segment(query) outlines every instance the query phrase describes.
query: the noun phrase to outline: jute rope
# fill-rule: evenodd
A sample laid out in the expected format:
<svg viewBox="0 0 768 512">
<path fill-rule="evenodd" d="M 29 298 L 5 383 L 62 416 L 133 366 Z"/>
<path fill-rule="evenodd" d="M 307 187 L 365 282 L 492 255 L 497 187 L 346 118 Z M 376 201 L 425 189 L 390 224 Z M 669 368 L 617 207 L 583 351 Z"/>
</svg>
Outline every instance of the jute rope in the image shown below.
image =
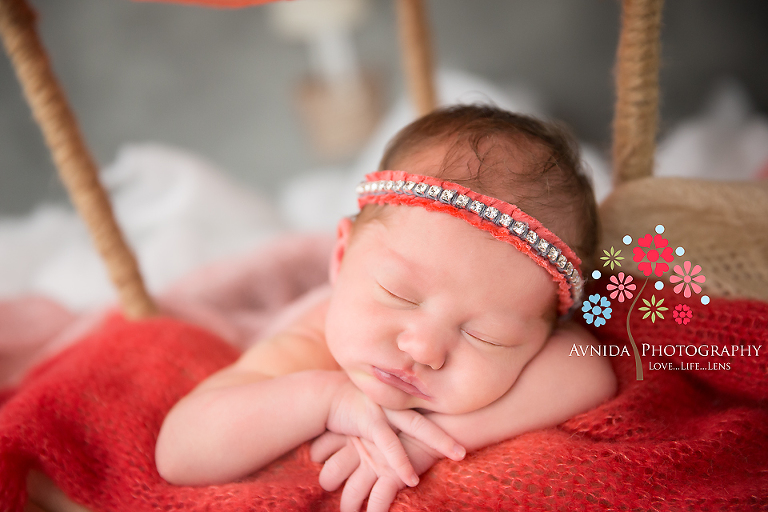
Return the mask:
<svg viewBox="0 0 768 512">
<path fill-rule="evenodd" d="M 655 140 L 657 127 L 659 87 L 658 81 L 660 48 L 660 29 L 663 0 L 623 0 L 623 8 L 621 32 L 617 53 L 616 76 L 616 103 L 613 130 L 613 159 L 615 184 L 653 175 Z"/>
<path fill-rule="evenodd" d="M 35 14 L 24 0 L 0 0 L 0 30 L 4 44 L 34 116 L 40 127 L 60 176 L 76 209 L 85 223 L 108 271 L 110 277 L 117 290 L 124 314 L 129 318 L 140 318 L 154 314 L 157 310 L 146 290 L 135 258 L 125 241 L 113 214 L 109 199 L 98 178 L 98 170 L 81 136 L 77 122 L 50 65 L 47 55 L 35 30 Z"/>
<path fill-rule="evenodd" d="M 397 9 L 402 58 L 408 88 L 419 116 L 426 114 L 434 110 L 437 105 L 432 57 L 431 40 L 423 0 L 397 0 Z"/>
</svg>

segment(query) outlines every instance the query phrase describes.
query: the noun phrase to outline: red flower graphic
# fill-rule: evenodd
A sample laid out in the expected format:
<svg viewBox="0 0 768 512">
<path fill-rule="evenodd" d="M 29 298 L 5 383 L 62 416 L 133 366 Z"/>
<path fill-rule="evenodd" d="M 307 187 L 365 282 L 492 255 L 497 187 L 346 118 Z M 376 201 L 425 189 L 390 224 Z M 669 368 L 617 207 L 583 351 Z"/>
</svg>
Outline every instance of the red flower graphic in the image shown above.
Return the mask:
<svg viewBox="0 0 768 512">
<path fill-rule="evenodd" d="M 636 289 L 636 285 L 632 283 L 633 277 L 620 272 L 617 277 L 613 275 L 609 277 L 611 282 L 606 287 L 610 292 L 610 299 L 615 299 L 618 297 L 618 302 L 624 302 L 625 299 L 631 299 L 633 295 L 632 291 Z"/>
<path fill-rule="evenodd" d="M 677 323 L 683 325 L 687 325 L 691 321 L 692 317 L 692 312 L 691 308 L 687 305 L 682 304 L 678 304 L 673 311 L 673 317 Z"/>
<path fill-rule="evenodd" d="M 668 263 L 674 259 L 672 248 L 668 246 L 668 240 L 657 234 L 654 236 L 647 234 L 643 237 L 638 239 L 638 243 L 640 247 L 633 248 L 633 261 L 638 262 L 638 268 L 645 276 L 649 276 L 653 273 L 660 278 L 669 269 Z"/>
<path fill-rule="evenodd" d="M 679 283 L 674 288 L 674 293 L 680 293 L 683 289 L 685 298 L 691 298 L 691 289 L 697 294 L 701 292 L 702 288 L 697 283 L 704 283 L 706 279 L 704 275 L 696 275 L 702 270 L 700 265 L 696 265 L 691 268 L 691 261 L 685 261 L 682 269 L 679 264 L 674 267 L 674 272 L 680 275 L 670 275 L 670 283 Z"/>
</svg>

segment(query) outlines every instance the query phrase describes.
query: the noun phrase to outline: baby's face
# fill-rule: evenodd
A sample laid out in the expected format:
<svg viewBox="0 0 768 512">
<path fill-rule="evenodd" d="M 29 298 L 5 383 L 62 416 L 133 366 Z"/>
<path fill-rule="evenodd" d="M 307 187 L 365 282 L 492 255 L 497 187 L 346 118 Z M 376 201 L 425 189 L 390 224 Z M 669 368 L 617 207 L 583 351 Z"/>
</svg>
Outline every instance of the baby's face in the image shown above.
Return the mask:
<svg viewBox="0 0 768 512">
<path fill-rule="evenodd" d="M 334 289 L 326 322 L 326 336 L 330 352 L 356 385 L 379 405 L 393 409 L 419 408 L 443 413 L 456 414 L 472 411 L 490 404 L 511 388 L 525 365 L 538 353 L 549 335 L 554 317 L 556 286 L 549 275 L 528 257 L 509 245 L 457 218 L 418 207 L 388 206 L 392 211 L 357 228 L 351 237 L 351 221 L 342 221 L 332 272 Z"/>
</svg>

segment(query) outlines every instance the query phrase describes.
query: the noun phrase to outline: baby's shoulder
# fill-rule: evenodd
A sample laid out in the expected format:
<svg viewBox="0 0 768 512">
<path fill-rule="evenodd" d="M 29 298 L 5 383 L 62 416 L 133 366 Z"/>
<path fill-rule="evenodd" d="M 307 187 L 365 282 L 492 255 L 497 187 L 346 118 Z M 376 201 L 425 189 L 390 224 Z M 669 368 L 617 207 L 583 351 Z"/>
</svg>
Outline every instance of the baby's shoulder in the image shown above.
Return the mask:
<svg viewBox="0 0 768 512">
<path fill-rule="evenodd" d="M 558 323 L 551 333 L 546 343 L 548 350 L 564 356 L 572 355 L 575 350 L 580 353 L 591 351 L 591 347 L 599 345 L 598 340 L 585 328 L 574 321 L 569 319 Z"/>
<path fill-rule="evenodd" d="M 331 295 L 332 288 L 329 283 L 312 289 L 289 304 L 266 328 L 261 335 L 261 339 L 268 339 L 281 332 L 299 327 L 311 329 L 315 331 L 319 329 L 324 335 L 324 326 Z"/>
<path fill-rule="evenodd" d="M 313 290 L 300 298 L 285 311 L 269 328 L 265 335 L 241 356 L 238 365 L 248 369 L 258 368 L 262 372 L 273 376 L 311 369 L 337 370 L 338 366 L 329 351 L 325 339 L 325 323 L 331 292 L 330 285 Z"/>
</svg>

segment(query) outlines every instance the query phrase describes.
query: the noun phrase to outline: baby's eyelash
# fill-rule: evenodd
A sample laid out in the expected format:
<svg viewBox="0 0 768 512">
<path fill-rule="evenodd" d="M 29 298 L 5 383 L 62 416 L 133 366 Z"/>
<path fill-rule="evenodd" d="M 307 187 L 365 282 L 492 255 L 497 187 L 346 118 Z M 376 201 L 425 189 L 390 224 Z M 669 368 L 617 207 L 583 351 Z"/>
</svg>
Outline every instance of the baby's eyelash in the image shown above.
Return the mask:
<svg viewBox="0 0 768 512">
<path fill-rule="evenodd" d="M 489 341 L 474 335 L 462 329 L 462 333 L 463 332 L 468 336 L 483 343 L 496 347 L 501 347 L 505 346 L 503 345 Z"/>
<path fill-rule="evenodd" d="M 388 289 L 380 284 L 378 284 L 380 288 L 393 298 L 394 298 L 412 305 L 419 305 L 414 301 L 410 300 L 400 296 L 392 292 Z"/>
</svg>

